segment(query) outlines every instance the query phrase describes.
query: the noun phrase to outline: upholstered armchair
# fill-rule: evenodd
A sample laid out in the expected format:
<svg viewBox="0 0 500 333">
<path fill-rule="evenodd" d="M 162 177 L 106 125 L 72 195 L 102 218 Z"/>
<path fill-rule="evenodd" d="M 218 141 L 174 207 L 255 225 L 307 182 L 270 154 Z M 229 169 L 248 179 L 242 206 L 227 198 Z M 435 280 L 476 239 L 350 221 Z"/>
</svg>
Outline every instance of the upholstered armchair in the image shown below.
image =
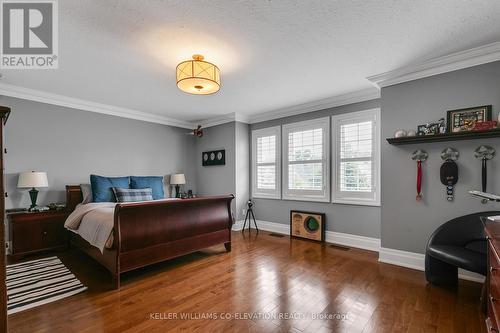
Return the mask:
<svg viewBox="0 0 500 333">
<path fill-rule="evenodd" d="M 484 275 L 486 275 L 487 265 L 487 243 L 481 216 L 500 215 L 500 211 L 489 211 L 466 215 L 461 217 L 455 218 L 445 223 L 435 230 L 428 241 L 425 256 L 425 272 L 427 281 L 434 284 L 456 284 L 458 280 L 458 268 L 460 268 Z"/>
</svg>

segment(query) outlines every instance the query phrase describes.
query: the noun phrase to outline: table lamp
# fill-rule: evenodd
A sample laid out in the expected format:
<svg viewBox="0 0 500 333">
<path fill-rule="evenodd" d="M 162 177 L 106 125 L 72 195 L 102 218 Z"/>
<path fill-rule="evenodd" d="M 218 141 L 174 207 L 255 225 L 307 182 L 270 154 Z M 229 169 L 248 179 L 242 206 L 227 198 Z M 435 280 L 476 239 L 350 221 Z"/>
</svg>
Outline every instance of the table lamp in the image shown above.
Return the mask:
<svg viewBox="0 0 500 333">
<path fill-rule="evenodd" d="M 181 196 L 180 190 L 180 186 L 178 185 L 182 185 L 186 183 L 185 176 L 184 174 L 176 174 L 172 175 L 170 180 L 170 184 L 175 185 L 176 194 L 176 198 L 180 198 Z"/>
<path fill-rule="evenodd" d="M 41 188 L 48 187 L 48 183 L 47 174 L 44 172 L 38 172 L 33 171 L 29 172 L 24 172 L 19 174 L 18 184 L 18 188 L 32 188 L 29 192 L 31 200 L 31 205 L 29 209 L 30 211 L 36 207 L 36 203 L 37 197 L 39 191 L 35 188 Z"/>
</svg>

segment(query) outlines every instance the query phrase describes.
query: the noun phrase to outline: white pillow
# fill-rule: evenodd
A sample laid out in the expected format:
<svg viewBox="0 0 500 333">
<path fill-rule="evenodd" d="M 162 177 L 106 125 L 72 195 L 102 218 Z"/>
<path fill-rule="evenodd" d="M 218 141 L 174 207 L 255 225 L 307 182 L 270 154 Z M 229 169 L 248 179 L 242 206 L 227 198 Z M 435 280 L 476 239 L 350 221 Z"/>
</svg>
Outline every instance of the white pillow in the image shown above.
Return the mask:
<svg viewBox="0 0 500 333">
<path fill-rule="evenodd" d="M 92 191 L 91 184 L 80 184 L 81 189 L 83 198 L 82 204 L 85 204 L 93 202 L 93 196 Z"/>
</svg>

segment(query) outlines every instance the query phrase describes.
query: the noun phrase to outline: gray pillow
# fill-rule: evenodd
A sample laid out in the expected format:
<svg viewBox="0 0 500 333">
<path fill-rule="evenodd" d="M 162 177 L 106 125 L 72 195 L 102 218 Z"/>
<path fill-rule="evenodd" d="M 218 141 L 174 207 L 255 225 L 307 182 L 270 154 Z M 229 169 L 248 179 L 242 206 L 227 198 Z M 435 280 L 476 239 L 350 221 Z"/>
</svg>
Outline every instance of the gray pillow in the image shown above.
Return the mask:
<svg viewBox="0 0 500 333">
<path fill-rule="evenodd" d="M 82 204 L 85 204 L 93 202 L 93 198 L 91 184 L 80 184 L 81 189 L 83 198 Z"/>
</svg>

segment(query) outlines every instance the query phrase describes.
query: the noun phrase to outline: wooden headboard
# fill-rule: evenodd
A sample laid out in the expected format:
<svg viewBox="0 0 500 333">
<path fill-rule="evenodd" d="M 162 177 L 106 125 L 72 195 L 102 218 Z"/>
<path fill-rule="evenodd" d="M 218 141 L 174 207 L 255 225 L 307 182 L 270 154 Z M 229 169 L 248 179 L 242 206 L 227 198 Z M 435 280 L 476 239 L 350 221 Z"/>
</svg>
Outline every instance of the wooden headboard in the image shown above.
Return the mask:
<svg viewBox="0 0 500 333">
<path fill-rule="evenodd" d="M 82 203 L 83 199 L 83 196 L 80 185 L 67 185 L 66 188 L 66 208 L 68 212 L 69 213 L 70 213 L 75 209 L 78 204 Z"/>
</svg>

